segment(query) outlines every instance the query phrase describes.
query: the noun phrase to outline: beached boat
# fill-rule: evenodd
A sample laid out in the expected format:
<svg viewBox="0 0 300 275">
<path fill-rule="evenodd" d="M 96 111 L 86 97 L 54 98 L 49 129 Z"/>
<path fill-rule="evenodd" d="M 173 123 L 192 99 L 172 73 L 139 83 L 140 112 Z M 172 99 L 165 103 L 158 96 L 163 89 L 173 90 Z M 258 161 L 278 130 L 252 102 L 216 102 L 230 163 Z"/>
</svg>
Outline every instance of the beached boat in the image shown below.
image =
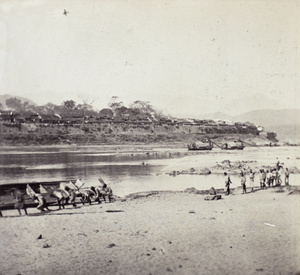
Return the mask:
<svg viewBox="0 0 300 275">
<path fill-rule="evenodd" d="M 224 150 L 243 150 L 245 147 L 243 142 L 241 141 L 233 141 L 235 142 L 231 142 L 222 144 L 221 149 Z"/>
<path fill-rule="evenodd" d="M 53 189 L 59 188 L 61 182 L 69 182 L 70 180 L 61 181 L 39 182 L 16 183 L 0 185 L 0 210 L 14 209 L 14 205 L 15 201 L 11 193 L 12 190 L 17 189 L 21 191 L 24 195 L 24 198 L 26 207 L 33 207 L 37 206 L 37 202 L 32 200 L 30 196 L 26 194 L 26 188 L 28 184 L 35 193 L 40 193 L 44 196 L 46 200 L 49 205 L 53 205 L 57 204 L 57 200 L 49 195 Z"/>
<path fill-rule="evenodd" d="M 208 141 L 210 142 L 198 142 L 192 143 L 188 145 L 188 150 L 212 150 L 213 146 L 212 142 Z"/>
</svg>

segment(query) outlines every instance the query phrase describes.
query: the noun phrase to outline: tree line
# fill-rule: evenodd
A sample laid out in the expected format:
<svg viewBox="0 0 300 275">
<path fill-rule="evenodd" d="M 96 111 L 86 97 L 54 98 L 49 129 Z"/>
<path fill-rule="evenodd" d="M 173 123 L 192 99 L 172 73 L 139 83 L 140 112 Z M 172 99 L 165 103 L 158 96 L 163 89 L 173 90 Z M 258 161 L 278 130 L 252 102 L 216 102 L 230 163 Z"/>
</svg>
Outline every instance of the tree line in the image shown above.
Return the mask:
<svg viewBox="0 0 300 275">
<path fill-rule="evenodd" d="M 108 107 L 98 111 L 94 109 L 93 104 L 94 100 L 90 100 L 87 98 L 80 97 L 82 103 L 77 103 L 72 99 L 64 101 L 59 105 L 56 105 L 52 103 L 47 103 L 49 104 L 39 106 L 31 104 L 27 101 L 22 101 L 15 97 L 10 98 L 5 101 L 6 105 L 8 109 L 13 110 L 21 114 L 35 114 L 54 115 L 54 114 L 67 115 L 65 114 L 71 115 L 76 112 L 80 111 L 86 116 L 98 116 L 101 111 L 110 110 L 113 117 L 117 117 L 128 116 L 132 117 L 141 115 L 146 116 L 152 117 L 154 119 L 160 119 L 165 117 L 162 112 L 154 109 L 154 108 L 148 101 L 136 100 L 131 103 L 126 107 L 122 101 L 117 96 L 113 96 L 108 104 Z M 0 103 L 0 110 L 3 110 L 4 108 L 3 104 Z"/>
</svg>

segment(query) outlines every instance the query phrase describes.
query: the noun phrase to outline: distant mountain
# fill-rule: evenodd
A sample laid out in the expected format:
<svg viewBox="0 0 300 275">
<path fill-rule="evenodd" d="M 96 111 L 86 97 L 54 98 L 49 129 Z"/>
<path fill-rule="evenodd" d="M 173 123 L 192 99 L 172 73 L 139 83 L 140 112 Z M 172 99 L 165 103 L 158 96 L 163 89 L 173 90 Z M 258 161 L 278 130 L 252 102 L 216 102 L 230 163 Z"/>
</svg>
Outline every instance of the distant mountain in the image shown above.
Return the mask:
<svg viewBox="0 0 300 275">
<path fill-rule="evenodd" d="M 221 112 L 214 112 L 216 113 L 204 114 L 206 115 L 197 116 L 198 119 L 207 119 L 218 120 L 216 119 L 227 120 L 233 121 L 234 117 Z"/>
<path fill-rule="evenodd" d="M 250 121 L 258 125 L 262 126 L 268 131 L 272 131 L 277 133 L 277 136 L 280 141 L 288 141 L 294 143 L 300 142 L 300 109 L 290 110 L 261 110 L 249 112 L 235 118 L 241 121 Z"/>
<path fill-rule="evenodd" d="M 265 127 L 283 125 L 300 125 L 299 116 L 300 118 L 300 109 L 290 110 L 285 109 L 283 110 L 269 110 L 265 109 L 267 110 L 259 110 L 248 112 L 244 114 L 237 116 L 234 117 L 234 120 L 242 122 L 249 121 L 253 122 L 253 123 L 261 125 Z"/>
<path fill-rule="evenodd" d="M 27 102 L 28 102 L 30 106 L 31 105 L 37 106 L 37 104 L 31 100 L 26 98 L 21 97 L 7 94 L 3 94 L 5 95 L 0 95 L 0 102 L 5 109 L 7 108 L 6 104 L 6 100 L 10 98 L 16 98 L 20 100 L 21 100 L 22 103 Z"/>
<path fill-rule="evenodd" d="M 279 110 L 263 109 L 265 110 L 258 110 L 252 111 L 236 116 L 232 116 L 219 112 L 200 116 L 203 119 L 215 119 L 230 120 L 234 122 L 250 122 L 255 124 L 255 125 L 264 127 L 266 131 L 271 131 L 276 132 L 278 137 L 280 141 L 286 141 L 293 142 L 300 141 L 300 109 L 288 110 L 287 109 Z"/>
</svg>

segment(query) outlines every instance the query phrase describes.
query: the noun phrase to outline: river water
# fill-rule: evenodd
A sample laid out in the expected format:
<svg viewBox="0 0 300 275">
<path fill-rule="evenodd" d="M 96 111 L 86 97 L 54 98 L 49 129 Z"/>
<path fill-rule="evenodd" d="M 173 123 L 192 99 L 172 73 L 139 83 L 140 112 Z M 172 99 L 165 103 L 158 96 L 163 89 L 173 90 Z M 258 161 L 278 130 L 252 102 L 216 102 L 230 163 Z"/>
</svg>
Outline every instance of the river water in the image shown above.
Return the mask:
<svg viewBox="0 0 300 275">
<path fill-rule="evenodd" d="M 215 148 L 211 151 L 190 152 L 185 148 L 149 148 L 140 146 L 124 148 L 93 146 L 73 147 L 22 147 L 0 148 L 0 169 L 1 173 L 0 184 L 52 181 L 66 181 L 72 179 L 81 178 L 87 187 L 99 184 L 97 179 L 101 176 L 112 188 L 116 195 L 123 196 L 136 192 L 160 190 L 183 190 L 189 187 L 194 187 L 198 189 L 208 189 L 213 186 L 217 188 L 224 188 L 224 176 L 214 174 L 206 176 L 192 175 L 179 175 L 175 177 L 166 174 L 174 170 L 179 171 L 196 167 L 211 167 L 224 160 L 237 161 L 250 161 L 255 162 L 259 165 L 275 165 L 278 160 L 286 167 L 296 167 L 300 170 L 300 147 L 247 147 L 241 151 L 222 151 Z M 289 181 L 293 185 L 300 185 L 300 180 L 299 174 L 292 174 Z M 240 181 L 236 176 L 232 176 L 233 187 L 238 186 Z M 254 185 L 259 185 L 257 178 Z"/>
</svg>

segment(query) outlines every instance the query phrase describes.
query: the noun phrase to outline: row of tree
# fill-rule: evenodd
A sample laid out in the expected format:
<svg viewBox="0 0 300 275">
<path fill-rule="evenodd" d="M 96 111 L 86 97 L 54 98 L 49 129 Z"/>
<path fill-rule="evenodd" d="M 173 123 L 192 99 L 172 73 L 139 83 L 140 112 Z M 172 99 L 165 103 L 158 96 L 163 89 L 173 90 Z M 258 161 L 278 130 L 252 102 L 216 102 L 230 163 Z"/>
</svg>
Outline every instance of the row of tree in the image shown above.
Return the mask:
<svg viewBox="0 0 300 275">
<path fill-rule="evenodd" d="M 95 111 L 92 105 L 94 101 L 87 98 L 80 97 L 82 103 L 78 104 L 73 100 L 69 100 L 63 101 L 61 105 L 56 105 L 52 103 L 49 103 L 45 105 L 39 106 L 30 103 L 26 101 L 23 102 L 19 99 L 15 97 L 10 98 L 5 101 L 6 105 L 8 109 L 13 110 L 21 114 L 27 114 L 32 113 L 52 115 L 54 114 L 67 115 L 65 114 L 71 115 L 76 112 L 80 111 L 86 116 L 98 116 L 101 111 L 107 110 L 111 110 L 112 116 L 117 117 L 117 118 L 127 116 L 127 117 L 146 116 L 150 117 L 154 119 L 160 119 L 164 117 L 162 112 L 155 110 L 149 102 L 145 101 L 137 100 L 133 102 L 127 108 L 124 104 L 117 96 L 113 96 L 108 104 L 108 108 L 103 109 L 100 111 Z M 2 104 L 0 102 L 0 110 L 4 109 Z"/>
</svg>

